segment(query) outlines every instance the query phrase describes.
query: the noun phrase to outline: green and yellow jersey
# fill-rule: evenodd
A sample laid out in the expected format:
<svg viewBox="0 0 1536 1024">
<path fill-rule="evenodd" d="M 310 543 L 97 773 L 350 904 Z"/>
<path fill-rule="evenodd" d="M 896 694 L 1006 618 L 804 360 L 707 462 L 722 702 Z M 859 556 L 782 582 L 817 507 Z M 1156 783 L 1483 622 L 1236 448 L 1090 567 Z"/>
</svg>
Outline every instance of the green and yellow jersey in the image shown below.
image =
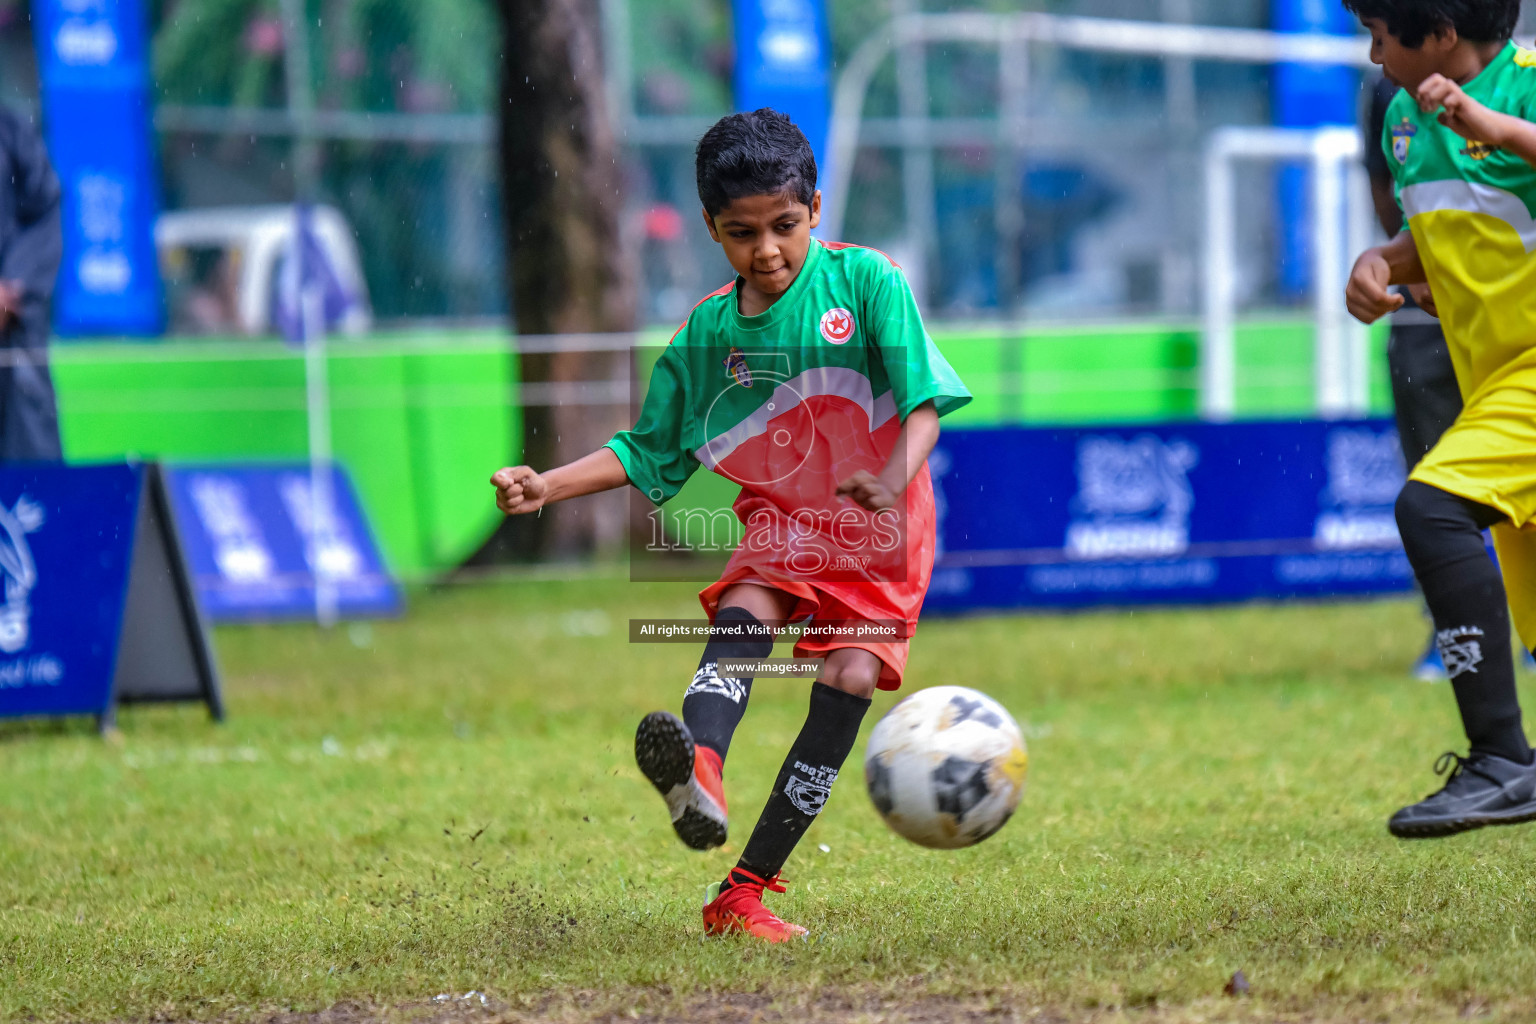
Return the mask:
<svg viewBox="0 0 1536 1024">
<path fill-rule="evenodd" d="M 1401 90 L 1387 110 L 1383 144 L 1407 225 L 1412 232 L 1436 300 L 1464 399 L 1524 368 L 1536 367 L 1536 169 L 1516 154 L 1463 137 L 1438 122 L 1437 112 L 1423 113 L 1410 93 Z M 1536 121 L 1536 53 L 1510 42 L 1482 72 L 1462 87 L 1467 95 L 1492 110 Z"/>
<path fill-rule="evenodd" d="M 1514 622 L 1527 648 L 1536 647 L 1536 170 L 1517 154 L 1461 136 L 1438 122 L 1438 112 L 1423 113 L 1410 95 L 1400 91 L 1387 111 L 1383 141 L 1400 203 L 1435 297 L 1466 407 L 1411 475 L 1413 479 L 1497 509 L 1509 518 L 1492 528 Z M 1467 95 L 1492 110 L 1536 122 L 1536 53 L 1509 43 L 1483 71 L 1462 87 Z"/>
</svg>

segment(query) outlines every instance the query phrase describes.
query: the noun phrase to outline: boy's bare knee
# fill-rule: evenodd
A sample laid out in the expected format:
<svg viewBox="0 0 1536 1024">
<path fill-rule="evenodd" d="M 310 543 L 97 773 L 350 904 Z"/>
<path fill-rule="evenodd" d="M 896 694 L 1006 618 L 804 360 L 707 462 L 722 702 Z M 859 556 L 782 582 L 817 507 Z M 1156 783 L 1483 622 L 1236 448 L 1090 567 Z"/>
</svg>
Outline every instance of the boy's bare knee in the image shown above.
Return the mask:
<svg viewBox="0 0 1536 1024">
<path fill-rule="evenodd" d="M 828 686 L 857 697 L 869 699 L 875 691 L 880 672 L 880 662 L 876 659 L 854 661 L 835 658 L 829 658 L 819 680 Z"/>
</svg>

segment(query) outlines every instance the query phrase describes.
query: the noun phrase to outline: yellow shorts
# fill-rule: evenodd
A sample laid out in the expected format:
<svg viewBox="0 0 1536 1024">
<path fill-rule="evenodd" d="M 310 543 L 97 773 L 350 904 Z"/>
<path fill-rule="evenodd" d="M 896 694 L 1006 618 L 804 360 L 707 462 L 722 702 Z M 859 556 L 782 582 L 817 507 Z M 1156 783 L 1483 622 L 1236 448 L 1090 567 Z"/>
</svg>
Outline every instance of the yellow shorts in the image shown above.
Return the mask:
<svg viewBox="0 0 1536 1024">
<path fill-rule="evenodd" d="M 1413 471 L 1410 478 L 1503 511 L 1510 521 L 1493 526 L 1492 532 L 1516 629 L 1528 650 L 1536 646 L 1536 369 L 1515 373 L 1495 387 L 1474 394 L 1457 420 Z"/>
</svg>

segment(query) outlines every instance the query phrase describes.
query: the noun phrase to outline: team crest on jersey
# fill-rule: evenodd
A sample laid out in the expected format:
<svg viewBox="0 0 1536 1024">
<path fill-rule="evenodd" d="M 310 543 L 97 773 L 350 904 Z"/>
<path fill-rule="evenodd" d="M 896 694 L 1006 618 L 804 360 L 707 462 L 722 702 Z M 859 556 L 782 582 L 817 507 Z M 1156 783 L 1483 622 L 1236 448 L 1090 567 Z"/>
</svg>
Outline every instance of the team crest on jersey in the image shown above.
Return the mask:
<svg viewBox="0 0 1536 1024">
<path fill-rule="evenodd" d="M 838 307 L 826 311 L 822 316 L 820 322 L 820 331 L 824 338 L 831 343 L 840 345 L 846 343 L 855 331 L 855 321 L 850 311 L 844 308 Z"/>
<path fill-rule="evenodd" d="M 748 388 L 753 387 L 753 378 L 744 353 L 739 347 L 732 347 L 727 357 L 723 362 L 729 376 L 742 386 Z"/>
<path fill-rule="evenodd" d="M 1391 128 L 1392 150 L 1394 157 L 1401 163 L 1406 163 L 1411 143 L 1418 129 L 1406 116 L 1401 123 Z"/>
</svg>

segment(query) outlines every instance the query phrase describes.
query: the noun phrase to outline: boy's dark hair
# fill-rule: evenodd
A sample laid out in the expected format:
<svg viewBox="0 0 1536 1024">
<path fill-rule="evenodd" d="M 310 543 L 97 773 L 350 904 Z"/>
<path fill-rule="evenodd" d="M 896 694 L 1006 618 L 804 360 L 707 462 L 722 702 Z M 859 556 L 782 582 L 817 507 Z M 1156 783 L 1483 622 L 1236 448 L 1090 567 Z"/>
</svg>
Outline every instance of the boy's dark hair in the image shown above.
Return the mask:
<svg viewBox="0 0 1536 1024">
<path fill-rule="evenodd" d="M 808 140 L 788 116 L 769 108 L 729 115 L 716 122 L 701 139 L 696 150 L 696 174 L 699 197 L 712 218 L 734 200 L 745 196 L 789 194 L 809 208 L 818 182 L 816 162 Z"/>
<path fill-rule="evenodd" d="M 1435 31 L 1448 26 L 1454 27 L 1460 38 L 1479 43 L 1505 42 L 1513 36 L 1520 13 L 1520 0 L 1343 0 L 1344 8 L 1362 19 L 1377 18 L 1386 23 L 1387 31 L 1406 47 L 1416 49 Z"/>
</svg>

